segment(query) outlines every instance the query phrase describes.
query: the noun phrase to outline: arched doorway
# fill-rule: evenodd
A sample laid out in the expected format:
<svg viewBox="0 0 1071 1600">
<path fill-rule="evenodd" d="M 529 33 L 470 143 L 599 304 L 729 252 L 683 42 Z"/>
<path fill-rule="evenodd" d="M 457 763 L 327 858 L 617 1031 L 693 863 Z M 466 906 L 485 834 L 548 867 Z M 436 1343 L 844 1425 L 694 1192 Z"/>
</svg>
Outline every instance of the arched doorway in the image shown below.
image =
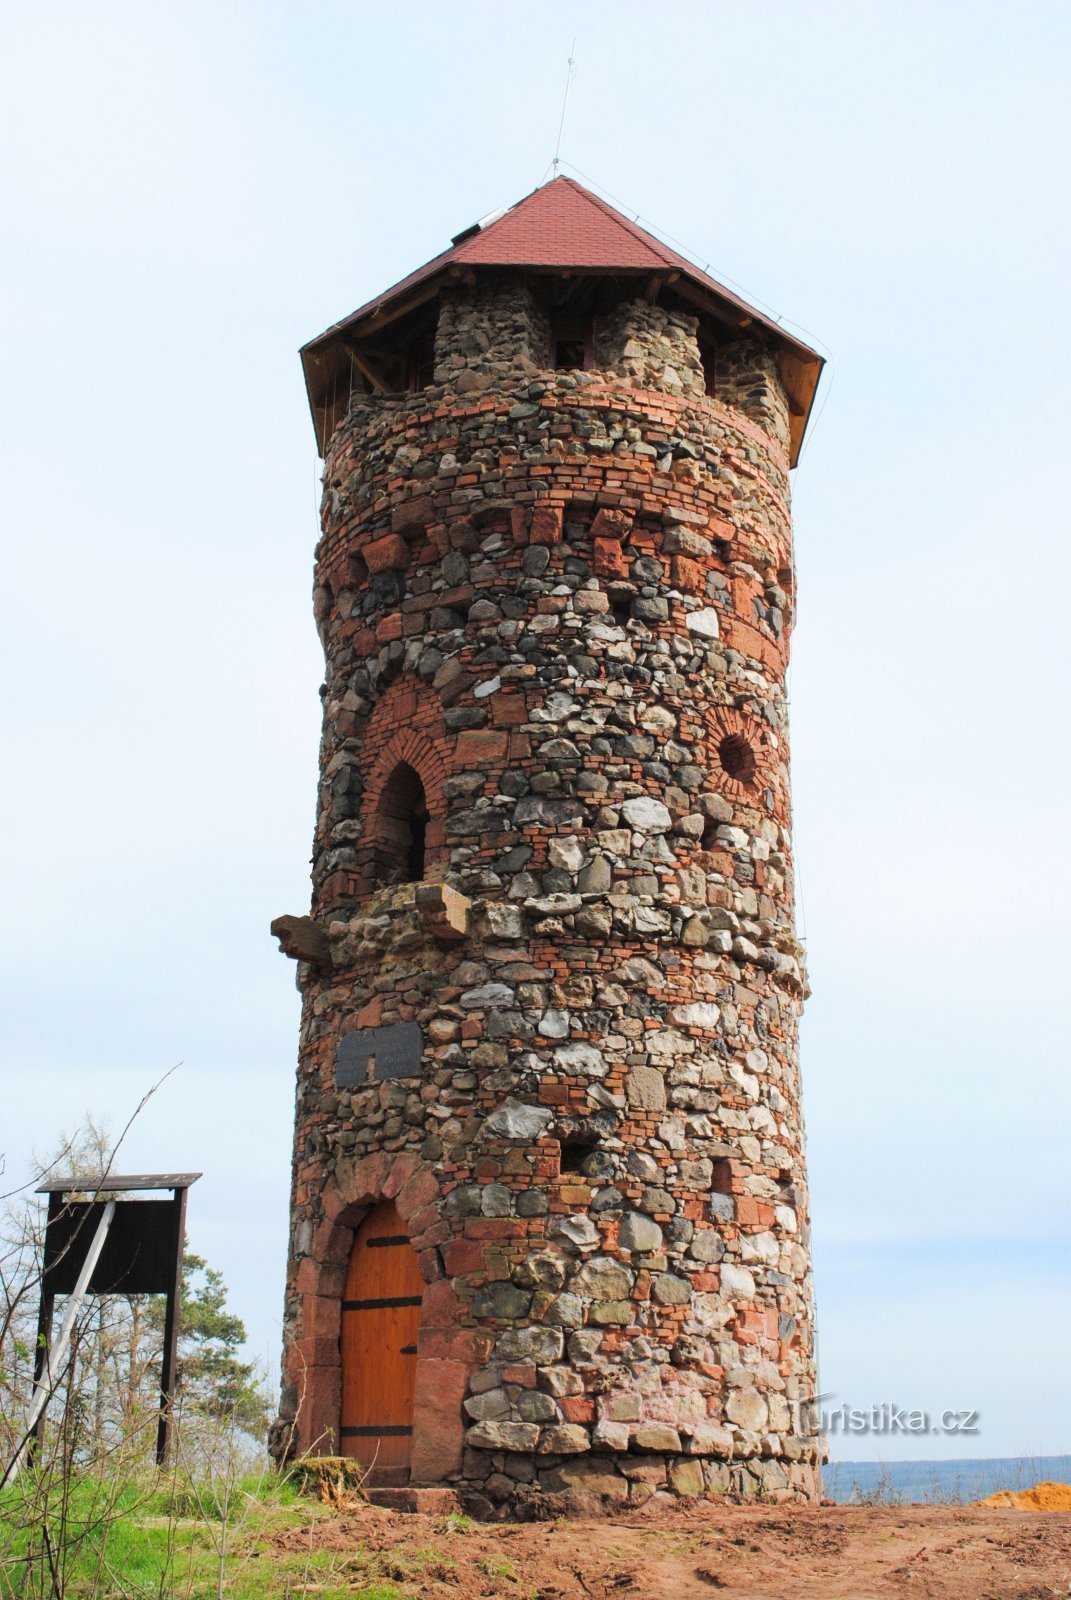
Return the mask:
<svg viewBox="0 0 1071 1600">
<path fill-rule="evenodd" d="M 418 1260 L 393 1202 L 383 1201 L 374 1208 L 358 1230 L 352 1248 L 342 1307 L 341 1330 L 342 1388 L 340 1451 L 373 1468 L 376 1478 L 406 1482 L 411 1457 L 417 1348 L 423 1286 Z"/>
</svg>

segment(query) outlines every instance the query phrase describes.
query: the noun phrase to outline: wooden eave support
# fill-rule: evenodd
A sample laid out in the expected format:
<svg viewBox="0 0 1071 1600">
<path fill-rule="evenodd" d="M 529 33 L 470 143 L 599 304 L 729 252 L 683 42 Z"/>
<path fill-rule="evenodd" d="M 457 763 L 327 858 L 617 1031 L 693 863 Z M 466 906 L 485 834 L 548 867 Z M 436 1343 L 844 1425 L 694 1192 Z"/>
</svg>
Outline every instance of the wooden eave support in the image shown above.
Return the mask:
<svg viewBox="0 0 1071 1600">
<path fill-rule="evenodd" d="M 656 304 L 661 289 L 677 283 L 681 275 L 679 271 L 674 270 L 667 272 L 655 272 L 650 274 L 647 280 L 644 292 L 644 296 L 652 305 Z"/>
<path fill-rule="evenodd" d="M 684 299 L 700 307 L 717 320 L 735 329 L 749 326 L 753 319 L 734 307 L 716 300 L 712 293 L 702 290 L 681 277 L 675 285 L 676 292 Z"/>
<path fill-rule="evenodd" d="M 401 299 L 391 302 L 366 320 L 362 319 L 360 329 L 361 337 L 376 333 L 389 324 L 437 296 L 440 288 L 440 281 L 438 277 Z"/>
<path fill-rule="evenodd" d="M 390 387 L 376 367 L 355 344 L 347 343 L 344 348 L 361 374 L 372 386 L 377 393 L 385 393 L 390 392 Z"/>
<path fill-rule="evenodd" d="M 564 271 L 560 275 L 564 288 L 559 296 L 556 309 L 559 311 L 570 303 L 578 293 L 590 280 L 570 271 Z"/>
</svg>

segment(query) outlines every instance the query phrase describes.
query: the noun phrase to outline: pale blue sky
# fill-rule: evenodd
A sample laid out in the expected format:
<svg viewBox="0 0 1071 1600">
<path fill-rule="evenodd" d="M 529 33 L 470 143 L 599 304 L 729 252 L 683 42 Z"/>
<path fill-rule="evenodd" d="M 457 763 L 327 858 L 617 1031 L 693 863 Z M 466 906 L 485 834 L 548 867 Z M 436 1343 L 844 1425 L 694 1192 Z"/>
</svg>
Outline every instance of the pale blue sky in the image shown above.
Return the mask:
<svg viewBox="0 0 1071 1600">
<path fill-rule="evenodd" d="M 688 246 L 711 271 L 822 341 L 835 360 L 794 486 L 801 605 L 792 678 L 797 832 L 812 983 L 804 1043 L 823 1386 L 851 1404 L 978 1408 L 977 1455 L 1053 1452 L 1069 1448 L 1068 958 L 1068 484 L 1068 5 L 1052 3 L 635 3 L 451 4 L 51 3 L 5 7 L 0 55 L 3 623 L 7 779 L 3 792 L 3 1112 L 0 1139 L 13 1178 L 87 1107 L 119 1124 L 153 1077 L 183 1061 L 130 1138 L 126 1167 L 203 1167 L 189 1210 L 192 1244 L 222 1268 L 257 1349 L 277 1366 L 298 1007 L 292 970 L 267 934 L 272 916 L 306 909 L 322 665 L 309 603 L 319 471 L 296 348 L 441 247 L 459 228 L 536 186 L 552 158 L 571 38 L 578 62 L 562 149 L 572 168 Z M 963 1442 L 872 1440 L 841 1454 L 964 1455 Z"/>
</svg>

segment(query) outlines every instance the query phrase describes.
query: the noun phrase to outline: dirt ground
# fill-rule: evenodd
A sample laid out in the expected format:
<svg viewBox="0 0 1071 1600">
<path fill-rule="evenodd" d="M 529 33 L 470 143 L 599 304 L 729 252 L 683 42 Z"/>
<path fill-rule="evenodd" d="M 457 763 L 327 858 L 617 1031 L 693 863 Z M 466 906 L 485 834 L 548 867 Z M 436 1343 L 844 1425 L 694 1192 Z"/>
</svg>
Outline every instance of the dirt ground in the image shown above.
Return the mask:
<svg viewBox="0 0 1071 1600">
<path fill-rule="evenodd" d="M 470 1597 L 513 1596 L 518 1600 L 584 1600 L 611 1596 L 629 1600 L 708 1600 L 716 1594 L 747 1600 L 1043 1600 L 1071 1593 L 1071 1513 L 1022 1512 L 984 1507 L 934 1506 L 853 1507 L 681 1506 L 604 1519 L 572 1519 L 512 1525 L 471 1523 L 466 1518 L 407 1514 L 357 1503 L 317 1520 L 316 1545 L 339 1553 L 339 1574 L 355 1588 L 378 1581 L 395 1584 L 405 1596 L 466 1600 Z M 279 1550 L 295 1549 L 309 1536 L 292 1531 L 272 1541 Z"/>
</svg>

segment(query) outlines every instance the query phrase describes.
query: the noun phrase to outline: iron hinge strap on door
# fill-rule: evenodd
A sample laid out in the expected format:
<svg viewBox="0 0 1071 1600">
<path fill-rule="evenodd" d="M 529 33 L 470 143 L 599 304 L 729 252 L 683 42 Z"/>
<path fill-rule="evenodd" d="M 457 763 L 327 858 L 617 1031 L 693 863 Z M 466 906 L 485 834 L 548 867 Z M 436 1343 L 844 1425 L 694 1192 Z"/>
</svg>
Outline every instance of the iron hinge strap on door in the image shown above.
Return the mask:
<svg viewBox="0 0 1071 1600">
<path fill-rule="evenodd" d="M 413 1432 L 412 1426 L 394 1425 L 381 1425 L 379 1426 L 342 1426 L 339 1430 L 341 1437 L 362 1437 L 411 1436 Z"/>
<path fill-rule="evenodd" d="M 422 1303 L 422 1296 L 402 1296 L 343 1301 L 341 1308 L 343 1312 L 403 1307 L 419 1307 Z"/>
</svg>

